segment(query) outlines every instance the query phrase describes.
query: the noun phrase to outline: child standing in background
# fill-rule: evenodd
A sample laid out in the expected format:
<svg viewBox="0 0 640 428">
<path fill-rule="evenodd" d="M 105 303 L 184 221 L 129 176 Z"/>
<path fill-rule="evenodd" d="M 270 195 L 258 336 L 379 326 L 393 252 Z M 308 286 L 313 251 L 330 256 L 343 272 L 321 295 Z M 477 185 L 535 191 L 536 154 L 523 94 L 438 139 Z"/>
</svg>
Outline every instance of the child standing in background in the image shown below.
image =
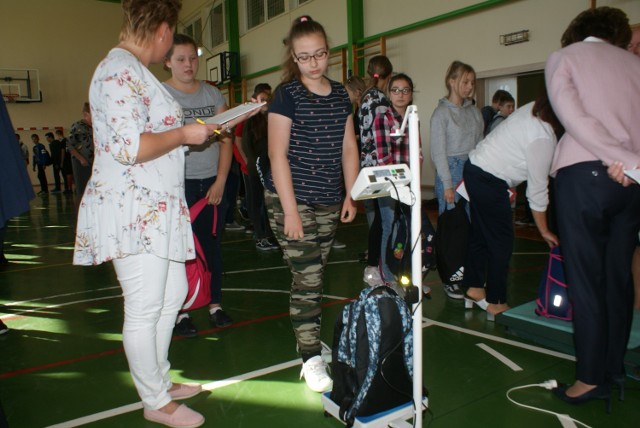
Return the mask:
<svg viewBox="0 0 640 428">
<path fill-rule="evenodd" d="M 475 71 L 471 66 L 455 60 L 447 71 L 445 79 L 448 95 L 440 100 L 431 118 L 430 142 L 431 156 L 436 168 L 435 191 L 438 202 L 439 216 L 447 209 L 453 209 L 460 196 L 455 192 L 455 188 L 462 179 L 463 169 L 469 153 L 483 137 L 483 121 L 481 113 L 473 104 L 471 98 L 475 88 Z M 448 297 L 455 299 L 463 299 L 463 294 L 457 284 L 444 284 L 445 291 Z"/>
<path fill-rule="evenodd" d="M 276 235 L 292 274 L 290 313 L 298 348 L 303 360 L 302 375 L 311 390 L 321 392 L 332 389 L 333 383 L 327 372 L 327 364 L 321 359 L 321 302 L 323 294 L 323 274 L 339 220 L 350 223 L 356 216 L 356 206 L 349 194 L 358 173 L 358 151 L 352 121 L 349 97 L 343 85 L 324 76 L 328 66 L 329 49 L 324 28 L 308 16 L 302 16 L 294 21 L 286 41 L 287 54 L 283 65 L 284 73 L 283 80 L 275 92 L 268 116 L 268 152 L 270 163 L 269 171 L 263 172 L 265 179 L 265 198 L 272 230 Z"/>
</svg>

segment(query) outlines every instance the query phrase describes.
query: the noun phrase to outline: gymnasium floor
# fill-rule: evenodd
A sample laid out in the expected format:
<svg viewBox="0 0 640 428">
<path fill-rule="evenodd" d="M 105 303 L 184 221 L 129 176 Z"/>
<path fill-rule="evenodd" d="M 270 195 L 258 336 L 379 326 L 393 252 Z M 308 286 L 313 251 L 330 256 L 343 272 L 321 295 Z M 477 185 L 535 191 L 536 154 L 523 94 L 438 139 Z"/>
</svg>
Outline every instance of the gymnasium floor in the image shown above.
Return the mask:
<svg viewBox="0 0 640 428">
<path fill-rule="evenodd" d="M 0 269 L 0 317 L 12 330 L 0 338 L 0 398 L 12 428 L 89 426 L 94 427 L 158 427 L 142 418 L 141 406 L 128 371 L 121 343 L 122 297 L 111 266 L 73 267 L 71 261 L 75 219 L 73 196 L 53 195 L 34 199 L 30 213 L 10 221 L 5 252 L 12 264 Z M 236 322 L 229 329 L 210 328 L 204 309 L 192 314 L 201 334 L 192 340 L 175 337 L 170 352 L 174 381 L 199 381 L 209 391 L 186 401 L 189 405 L 205 415 L 208 427 L 228 428 L 251 427 L 341 427 L 337 420 L 324 417 L 319 395 L 308 390 L 299 378 L 300 366 L 288 317 L 288 289 L 290 278 L 278 252 L 257 252 L 248 234 L 228 231 L 223 242 L 225 268 L 223 305 Z M 573 381 L 573 357 L 548 350 L 506 334 L 501 325 L 486 321 L 480 310 L 465 311 L 463 302 L 446 298 L 436 273 L 431 272 L 426 281 L 433 287 L 432 300 L 424 300 L 424 383 L 429 391 L 430 408 L 424 419 L 424 427 L 571 427 L 570 421 L 562 423 L 558 417 L 518 407 L 504 396 L 510 388 L 555 379 L 566 382 Z M 331 344 L 333 322 L 347 299 L 354 297 L 363 286 L 361 279 L 363 267 L 357 256 L 365 248 L 367 226 L 362 215 L 353 224 L 339 226 L 338 239 L 348 244 L 346 249 L 332 251 L 325 278 L 324 342 Z M 512 398 L 524 404 L 566 414 L 592 427 L 636 427 L 640 418 L 640 395 L 638 382 L 628 379 L 625 402 L 614 400 L 612 415 L 606 415 L 603 401 L 572 407 L 553 398 L 551 392 L 539 387 L 512 392 Z M 510 274 L 510 304 L 514 306 L 533 300 L 547 249 L 532 228 L 519 227 Z"/>
</svg>

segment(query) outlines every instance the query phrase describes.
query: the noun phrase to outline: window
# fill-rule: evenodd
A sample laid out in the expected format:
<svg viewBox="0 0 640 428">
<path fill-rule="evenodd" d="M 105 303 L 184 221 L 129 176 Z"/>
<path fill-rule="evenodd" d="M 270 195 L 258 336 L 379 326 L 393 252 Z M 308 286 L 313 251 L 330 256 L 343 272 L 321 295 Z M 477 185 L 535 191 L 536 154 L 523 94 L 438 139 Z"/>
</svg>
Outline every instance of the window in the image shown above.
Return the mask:
<svg viewBox="0 0 640 428">
<path fill-rule="evenodd" d="M 193 38 L 198 46 L 202 46 L 202 20 L 199 18 L 189 24 L 185 26 L 184 31 L 185 34 Z"/>
<path fill-rule="evenodd" d="M 228 35 L 226 25 L 223 5 L 222 1 L 212 7 L 210 13 L 211 35 L 211 46 L 213 47 L 223 43 L 228 39 Z"/>
<path fill-rule="evenodd" d="M 246 4 L 247 6 L 247 26 L 249 30 L 285 12 L 285 0 L 247 0 Z"/>
</svg>

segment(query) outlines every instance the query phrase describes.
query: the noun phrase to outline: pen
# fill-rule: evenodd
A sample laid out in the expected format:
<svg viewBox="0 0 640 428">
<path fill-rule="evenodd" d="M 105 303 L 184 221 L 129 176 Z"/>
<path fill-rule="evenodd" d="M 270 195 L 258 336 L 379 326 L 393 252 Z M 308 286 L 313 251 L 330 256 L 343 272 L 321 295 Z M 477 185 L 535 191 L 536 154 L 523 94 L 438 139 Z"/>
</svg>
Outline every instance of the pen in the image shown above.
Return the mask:
<svg viewBox="0 0 640 428">
<path fill-rule="evenodd" d="M 202 120 L 198 118 L 195 119 L 197 123 L 205 125 L 207 124 Z M 215 133 L 219 135 L 221 135 L 221 132 L 218 130 L 214 130 Z"/>
</svg>

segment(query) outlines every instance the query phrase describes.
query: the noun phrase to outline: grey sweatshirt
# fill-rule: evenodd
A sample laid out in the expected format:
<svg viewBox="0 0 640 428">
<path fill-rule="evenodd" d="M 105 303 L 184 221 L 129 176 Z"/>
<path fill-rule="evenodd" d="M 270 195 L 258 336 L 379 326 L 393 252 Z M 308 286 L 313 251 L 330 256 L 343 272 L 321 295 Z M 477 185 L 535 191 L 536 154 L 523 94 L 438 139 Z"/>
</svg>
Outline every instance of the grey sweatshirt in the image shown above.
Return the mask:
<svg viewBox="0 0 640 428">
<path fill-rule="evenodd" d="M 442 181 L 445 189 L 454 188 L 448 164 L 448 157 L 455 156 L 467 159 L 469 153 L 483 137 L 484 122 L 479 109 L 474 106 L 470 100 L 466 99 L 461 107 L 450 102 L 447 98 L 443 96 L 431 117 L 430 128 L 430 147 L 431 157 L 435 165 L 437 174 Z"/>
</svg>

